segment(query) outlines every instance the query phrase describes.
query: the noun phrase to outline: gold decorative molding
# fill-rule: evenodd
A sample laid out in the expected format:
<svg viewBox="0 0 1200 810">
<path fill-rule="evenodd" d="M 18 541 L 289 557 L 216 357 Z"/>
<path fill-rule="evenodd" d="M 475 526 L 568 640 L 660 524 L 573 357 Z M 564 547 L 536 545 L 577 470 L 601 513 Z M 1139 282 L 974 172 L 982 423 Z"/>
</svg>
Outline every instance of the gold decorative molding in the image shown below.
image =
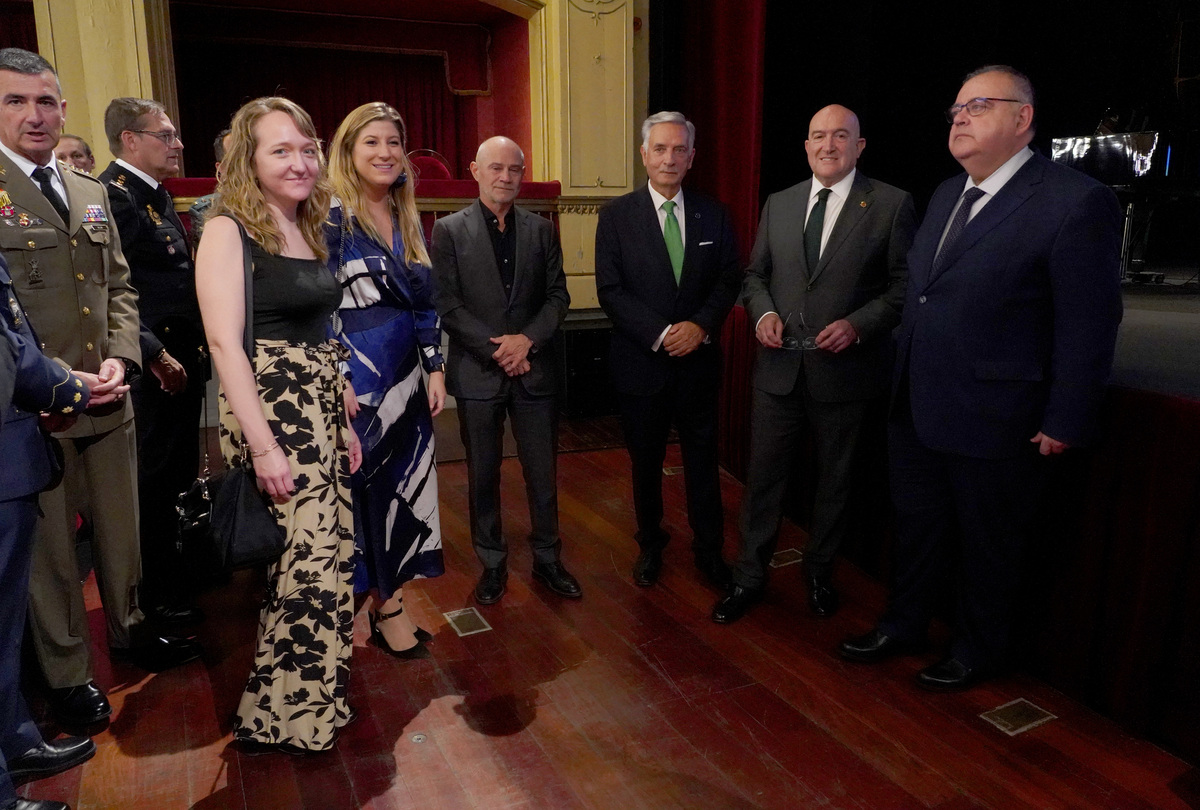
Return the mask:
<svg viewBox="0 0 1200 810">
<path fill-rule="evenodd" d="M 546 7 L 545 0 L 479 0 L 483 3 L 503 10 L 527 20 L 532 18 Z"/>
<path fill-rule="evenodd" d="M 621 9 L 625 4 L 626 0 L 568 0 L 572 6 L 597 18 L 603 15 L 610 14 Z"/>
</svg>

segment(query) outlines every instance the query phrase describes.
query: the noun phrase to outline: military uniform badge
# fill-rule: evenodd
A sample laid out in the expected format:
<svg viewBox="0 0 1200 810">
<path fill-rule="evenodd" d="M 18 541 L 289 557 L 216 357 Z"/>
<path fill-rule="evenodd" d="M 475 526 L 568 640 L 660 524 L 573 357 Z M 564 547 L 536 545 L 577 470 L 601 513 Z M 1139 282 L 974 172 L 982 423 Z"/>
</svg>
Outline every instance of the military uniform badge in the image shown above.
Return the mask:
<svg viewBox="0 0 1200 810">
<path fill-rule="evenodd" d="M 163 223 L 163 222 L 160 216 L 149 203 L 146 207 L 150 218 L 156 227 L 160 227 Z"/>
<path fill-rule="evenodd" d="M 83 222 L 87 223 L 96 222 L 107 222 L 108 220 L 105 212 L 102 206 L 97 204 L 86 206 Z"/>
<path fill-rule="evenodd" d="M 123 189 L 125 188 L 126 175 L 120 173 L 115 179 L 111 181 L 113 185 L 115 185 Z"/>
</svg>

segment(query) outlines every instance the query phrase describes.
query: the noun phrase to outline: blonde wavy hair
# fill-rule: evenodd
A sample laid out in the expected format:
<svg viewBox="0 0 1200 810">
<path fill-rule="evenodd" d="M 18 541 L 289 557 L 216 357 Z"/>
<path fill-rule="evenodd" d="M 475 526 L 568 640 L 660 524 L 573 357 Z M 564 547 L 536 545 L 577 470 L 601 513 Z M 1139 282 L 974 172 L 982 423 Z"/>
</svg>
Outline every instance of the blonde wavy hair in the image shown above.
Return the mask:
<svg viewBox="0 0 1200 810">
<path fill-rule="evenodd" d="M 311 117 L 296 103 L 284 97 L 262 97 L 244 104 L 235 114 L 231 123 L 228 148 L 221 163 L 221 175 L 217 188 L 217 196 L 207 220 L 218 214 L 230 214 L 242 223 L 251 237 L 270 253 L 281 254 L 285 248 L 285 240 L 270 213 L 255 170 L 255 153 L 258 145 L 255 133 L 256 124 L 265 116 L 276 111 L 285 113 L 292 119 L 301 133 L 317 145 L 318 176 L 310 196 L 299 204 L 297 212 L 298 224 L 305 241 L 316 256 L 323 262 L 329 258 L 323 229 L 330 207 L 332 191 L 326 172 L 325 162 Z"/>
<path fill-rule="evenodd" d="M 415 179 L 412 168 L 404 151 L 407 141 L 405 124 L 397 110 L 384 102 L 372 102 L 361 106 L 349 113 L 338 128 L 331 142 L 329 160 L 329 175 L 335 193 L 344 208 L 343 222 L 348 226 L 350 216 L 355 215 L 361 228 L 376 241 L 389 248 L 369 217 L 356 214 L 367 210 L 361 178 L 354 166 L 353 153 L 360 134 L 368 125 L 377 121 L 389 121 L 397 127 L 401 141 L 401 167 L 409 179 L 401 188 L 392 188 L 389 194 L 392 211 L 396 214 L 404 245 L 404 261 L 409 264 L 418 263 L 427 266 L 431 264 L 426 247 L 415 200 Z"/>
</svg>

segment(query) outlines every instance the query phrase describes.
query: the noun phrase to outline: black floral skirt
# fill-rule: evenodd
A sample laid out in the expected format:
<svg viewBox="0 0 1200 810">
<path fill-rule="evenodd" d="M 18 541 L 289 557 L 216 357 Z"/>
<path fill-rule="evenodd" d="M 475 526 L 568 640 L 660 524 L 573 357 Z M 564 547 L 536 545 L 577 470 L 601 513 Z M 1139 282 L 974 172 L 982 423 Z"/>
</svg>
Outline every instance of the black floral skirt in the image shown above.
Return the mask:
<svg viewBox="0 0 1200 810">
<path fill-rule="evenodd" d="M 341 400 L 344 383 L 337 366 L 345 351 L 335 342 L 316 346 L 257 340 L 255 364 L 259 395 L 274 436 L 289 458 L 297 493 L 286 504 L 273 506 L 277 519 L 286 531 L 287 545 L 279 561 L 268 567 L 268 587 L 260 618 L 253 668 L 238 708 L 235 737 L 270 744 L 286 744 L 309 750 L 325 750 L 334 744 L 338 729 L 347 722 L 346 692 L 352 646 L 354 549 L 349 466 L 342 420 Z M 229 464 L 241 464 L 241 429 L 220 392 L 220 436 L 223 456 Z"/>
</svg>

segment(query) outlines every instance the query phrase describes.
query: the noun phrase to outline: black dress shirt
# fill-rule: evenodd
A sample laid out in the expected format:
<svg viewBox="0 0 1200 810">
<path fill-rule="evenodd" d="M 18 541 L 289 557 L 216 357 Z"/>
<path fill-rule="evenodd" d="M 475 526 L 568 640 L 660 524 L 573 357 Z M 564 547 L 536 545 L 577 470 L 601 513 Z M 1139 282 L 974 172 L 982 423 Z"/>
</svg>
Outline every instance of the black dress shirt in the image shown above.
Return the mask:
<svg viewBox="0 0 1200 810">
<path fill-rule="evenodd" d="M 511 297 L 515 273 L 516 246 L 515 223 L 515 209 L 510 207 L 505 217 L 504 230 L 500 231 L 499 218 L 479 199 L 479 206 L 487 223 L 497 265 L 507 297 Z"/>
</svg>

